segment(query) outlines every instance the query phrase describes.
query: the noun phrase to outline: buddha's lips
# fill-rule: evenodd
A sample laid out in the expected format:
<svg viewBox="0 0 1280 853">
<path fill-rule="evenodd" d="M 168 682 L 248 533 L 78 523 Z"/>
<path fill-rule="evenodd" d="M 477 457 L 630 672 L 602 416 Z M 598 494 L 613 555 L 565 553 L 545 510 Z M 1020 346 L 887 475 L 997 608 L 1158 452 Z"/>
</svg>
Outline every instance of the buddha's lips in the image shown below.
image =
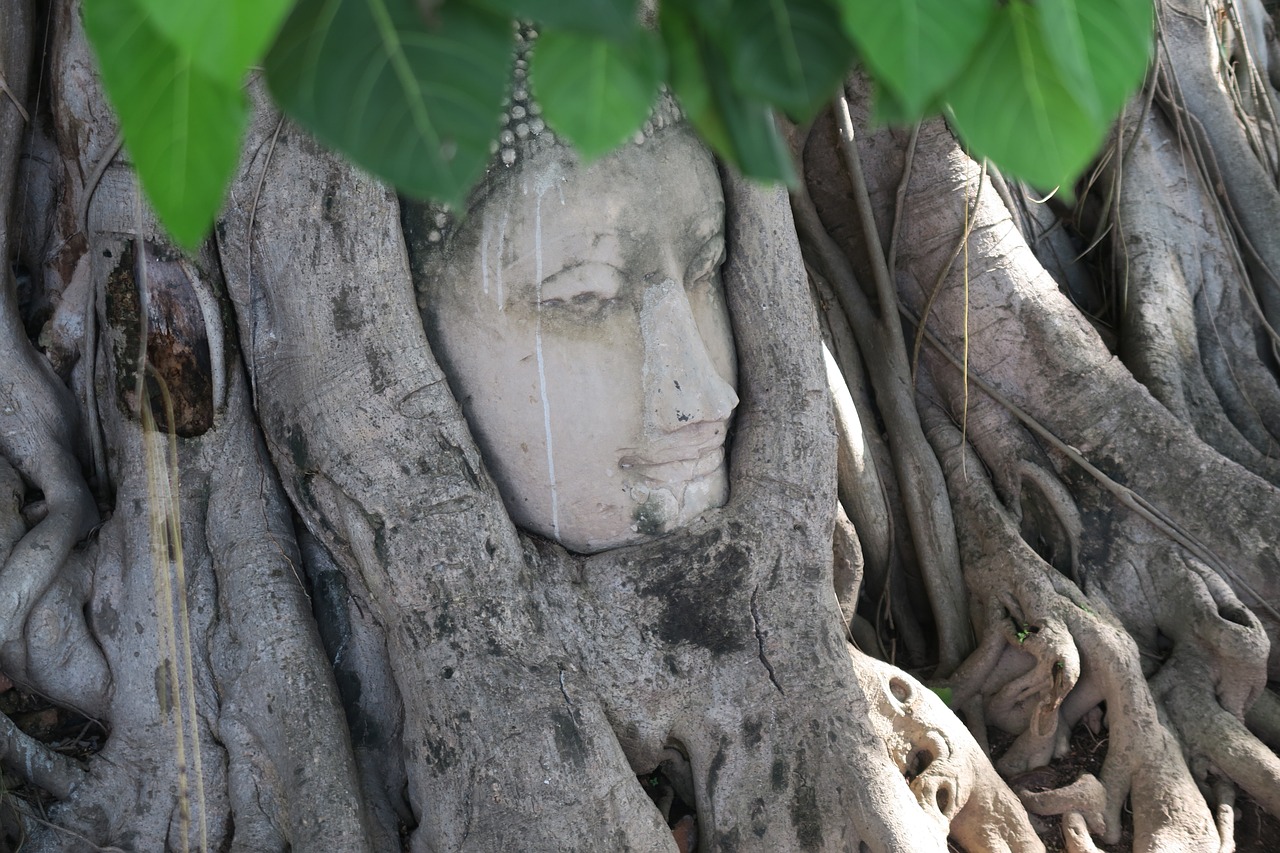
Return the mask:
<svg viewBox="0 0 1280 853">
<path fill-rule="evenodd" d="M 638 456 L 624 456 L 619 459 L 619 467 L 624 470 L 637 470 L 647 475 L 666 473 L 672 476 L 657 479 L 690 479 L 708 474 L 716 470 L 724 462 L 723 439 L 710 444 L 700 447 L 687 447 L 669 450 L 666 455 Z M 672 469 L 665 472 L 660 469 Z"/>
<path fill-rule="evenodd" d="M 716 420 L 691 423 L 673 432 L 654 438 L 643 446 L 619 449 L 619 467 L 623 469 L 696 461 L 702 459 L 708 454 L 721 449 L 725 441 L 727 432 L 727 421 Z"/>
</svg>

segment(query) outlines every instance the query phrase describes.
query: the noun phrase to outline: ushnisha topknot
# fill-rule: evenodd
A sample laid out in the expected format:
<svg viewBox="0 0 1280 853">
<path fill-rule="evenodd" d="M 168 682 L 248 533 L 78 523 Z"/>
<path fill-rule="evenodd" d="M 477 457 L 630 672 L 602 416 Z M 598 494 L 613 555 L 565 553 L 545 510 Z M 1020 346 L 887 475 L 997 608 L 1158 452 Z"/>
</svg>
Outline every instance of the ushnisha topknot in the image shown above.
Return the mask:
<svg viewBox="0 0 1280 853">
<path fill-rule="evenodd" d="M 538 33 L 532 26 L 520 25 L 516 34 L 516 53 L 511 90 L 505 101 L 502 116 L 502 128 L 497 139 L 491 145 L 492 158 L 486 170 L 487 178 L 538 157 L 540 152 L 555 148 L 570 148 L 568 141 L 558 137 L 545 123 L 540 105 L 532 96 L 528 77 L 529 61 Z M 632 144 L 641 145 L 659 131 L 684 122 L 684 115 L 677 101 L 663 85 L 647 122 L 631 136 Z M 413 204 L 421 211 L 416 221 L 429 225 L 424 236 L 428 245 L 440 244 L 448 238 L 455 221 L 455 214 L 449 205 L 429 202 Z"/>
<path fill-rule="evenodd" d="M 528 78 L 529 59 L 537 38 L 536 30 L 528 26 L 521 26 L 516 33 L 516 55 L 513 74 L 513 84 L 502 115 L 503 128 L 491 149 L 496 159 L 489 165 L 489 172 L 502 166 L 511 167 L 520 159 L 547 145 L 564 144 L 547 127 L 541 115 L 541 107 L 531 96 Z M 640 144 L 666 126 L 683 122 L 684 115 L 664 85 L 648 120 L 632 137 L 633 144 Z"/>
</svg>

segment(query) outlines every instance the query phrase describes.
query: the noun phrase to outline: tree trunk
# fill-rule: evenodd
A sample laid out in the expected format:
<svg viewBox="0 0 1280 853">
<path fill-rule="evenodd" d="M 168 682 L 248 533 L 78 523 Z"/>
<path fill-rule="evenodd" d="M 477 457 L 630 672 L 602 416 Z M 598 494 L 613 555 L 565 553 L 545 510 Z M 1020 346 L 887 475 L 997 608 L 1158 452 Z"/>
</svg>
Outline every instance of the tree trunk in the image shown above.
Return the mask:
<svg viewBox="0 0 1280 853">
<path fill-rule="evenodd" d="M 1234 789 L 1280 814 L 1280 702 L 1266 684 L 1280 676 L 1280 543 L 1280 415 L 1271 232 L 1280 212 L 1267 44 L 1260 5 L 1221 20 L 1178 0 L 1160 4 L 1158 61 L 1076 206 L 1047 207 L 969 158 L 941 120 L 911 132 L 871 129 L 865 83 L 849 83 L 850 122 L 838 108 L 801 139 L 806 183 L 791 198 L 723 170 L 728 258 L 723 268 L 740 371 L 728 504 L 653 542 L 583 556 L 514 526 L 423 330 L 397 197 L 280 118 L 262 98 L 217 232 L 190 258 L 173 249 L 142 202 L 71 0 L 38 11 L 24 0 L 1 0 L 0 243 L 7 263 L 0 318 L 0 671 L 23 691 L 88 720 L 102 748 L 67 754 L 0 717 L 0 761 L 19 791 L 5 795 L 5 830 L 32 849 L 429 850 L 947 850 L 1044 850 L 1029 814 L 1060 815 L 1069 850 L 1131 838 L 1135 849 L 1229 849 Z M 1068 756 L 1073 726 L 1098 726 L 1104 707 L 1108 746 L 1097 774 L 1045 786 L 1033 770 Z"/>
</svg>

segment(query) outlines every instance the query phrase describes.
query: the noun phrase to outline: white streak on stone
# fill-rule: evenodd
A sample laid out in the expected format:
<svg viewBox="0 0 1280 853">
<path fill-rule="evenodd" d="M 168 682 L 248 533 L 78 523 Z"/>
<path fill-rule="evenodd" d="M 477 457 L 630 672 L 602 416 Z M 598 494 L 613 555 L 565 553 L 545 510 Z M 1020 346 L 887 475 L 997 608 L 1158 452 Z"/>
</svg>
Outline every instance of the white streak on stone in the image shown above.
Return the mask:
<svg viewBox="0 0 1280 853">
<path fill-rule="evenodd" d="M 558 517 L 558 499 L 554 459 L 550 409 L 545 372 L 541 330 L 542 323 L 541 308 L 541 298 L 543 278 L 542 242 L 541 223 L 541 203 L 544 192 L 538 192 L 535 208 L 535 250 L 536 306 L 535 349 L 538 372 L 540 394 L 543 412 L 546 450 L 551 502 L 551 518 L 553 537 L 559 540 Z"/>
<path fill-rule="evenodd" d="M 503 250 L 505 246 L 509 210 L 504 210 L 499 228 L 499 235 L 497 251 L 498 255 L 496 266 L 496 281 L 497 299 L 500 313 L 505 310 L 505 306 L 503 282 Z"/>
</svg>

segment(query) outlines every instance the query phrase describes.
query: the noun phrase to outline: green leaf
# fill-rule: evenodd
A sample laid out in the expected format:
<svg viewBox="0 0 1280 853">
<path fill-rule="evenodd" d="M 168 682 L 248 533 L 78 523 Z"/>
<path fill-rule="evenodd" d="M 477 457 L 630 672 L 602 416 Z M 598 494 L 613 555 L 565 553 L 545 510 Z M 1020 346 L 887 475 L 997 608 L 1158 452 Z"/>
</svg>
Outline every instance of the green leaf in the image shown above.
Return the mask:
<svg viewBox="0 0 1280 853">
<path fill-rule="evenodd" d="M 530 81 L 545 118 L 554 130 L 568 138 L 585 158 L 590 159 L 605 153 L 623 141 L 644 123 L 659 91 L 666 65 L 663 45 L 655 33 L 636 27 L 625 41 L 586 34 L 553 30 L 544 31 L 535 43 L 530 69 Z"/>
<path fill-rule="evenodd" d="M 1109 127 L 1082 103 L 1050 58 L 1043 34 L 1036 23 L 1031 5 L 1022 0 L 1012 0 L 998 10 L 993 26 L 975 60 L 949 89 L 948 98 L 953 125 L 975 156 L 991 158 L 1007 174 L 1042 188 L 1069 185 L 1094 155 Z"/>
<path fill-rule="evenodd" d="M 727 129 L 714 103 L 710 83 L 704 67 L 703 49 L 696 20 L 677 4 L 672 4 L 664 8 L 660 20 L 660 31 L 668 53 L 670 71 L 669 76 L 671 85 L 690 121 L 709 145 L 717 152 L 729 159 L 732 146 Z"/>
<path fill-rule="evenodd" d="M 150 15 L 150 24 L 165 35 L 171 43 L 190 57 L 194 65 L 207 75 L 231 85 L 241 83 L 250 67 L 260 62 L 293 4 L 293 0 L 156 0 L 137 0 L 139 7 Z"/>
<path fill-rule="evenodd" d="M 844 34 L 837 10 L 825 0 L 735 0 L 727 31 L 720 42 L 730 59 L 730 71 L 739 92 L 772 104 L 799 121 L 806 121 L 833 96 L 853 61 L 855 52 L 852 44 Z"/>
<path fill-rule="evenodd" d="M 901 126 L 909 126 L 921 119 L 921 111 L 907 108 L 894 92 L 878 81 L 872 80 L 872 106 L 871 121 L 878 126 L 890 125 Z M 941 104 L 931 99 L 923 110 L 924 115 L 936 114 L 941 111 Z"/>
<path fill-rule="evenodd" d="M 446 4 L 437 12 L 435 25 L 423 23 L 412 0 L 299 0 L 266 60 L 267 80 L 275 100 L 291 117 L 359 165 L 408 194 L 460 205 L 489 160 L 489 145 L 498 133 L 502 99 L 509 85 L 514 54 L 513 29 L 507 18 L 460 4 Z"/>
<path fill-rule="evenodd" d="M 1049 56 L 1083 105 L 1098 119 L 1109 122 L 1120 109 L 1145 76 L 1151 55 L 1153 34 L 1152 0 L 1038 0 L 1034 7 Z"/>
<path fill-rule="evenodd" d="M 208 232 L 238 161 L 241 138 L 248 119 L 248 107 L 238 82 L 231 84 L 206 73 L 154 26 L 148 13 L 137 0 L 91 0 L 83 5 L 83 18 L 87 34 L 97 53 L 104 87 L 118 115 L 126 147 L 154 210 L 177 243 L 193 250 Z"/>
<path fill-rule="evenodd" d="M 982 39 L 997 5 L 993 0 L 837 0 L 843 13 L 845 31 L 854 41 L 865 63 L 878 80 L 892 91 L 912 121 L 920 118 L 929 102 L 965 67 Z"/>
<path fill-rule="evenodd" d="M 789 154 L 779 135 L 772 111 L 766 103 L 744 95 L 736 90 L 722 53 L 697 13 L 680 3 L 672 3 L 663 7 L 660 19 L 661 32 L 670 62 L 670 83 L 689 121 L 717 154 L 748 176 L 765 181 L 779 180 L 791 183 L 795 177 Z"/>
<path fill-rule="evenodd" d="M 540 25 L 559 30 L 590 33 L 623 38 L 636 28 L 638 21 L 636 0 L 468 0 L 471 4 L 523 21 L 533 21 Z"/>
<path fill-rule="evenodd" d="M 777 181 L 792 185 L 796 179 L 789 151 L 778 130 L 776 117 L 769 105 L 741 97 L 725 85 L 723 78 L 713 77 L 712 82 L 733 147 L 733 157 L 730 162 L 737 166 L 743 174 L 756 180 L 770 182 Z"/>
<path fill-rule="evenodd" d="M 945 704 L 950 705 L 953 693 L 952 687 L 932 687 L 930 688 Z"/>
</svg>

